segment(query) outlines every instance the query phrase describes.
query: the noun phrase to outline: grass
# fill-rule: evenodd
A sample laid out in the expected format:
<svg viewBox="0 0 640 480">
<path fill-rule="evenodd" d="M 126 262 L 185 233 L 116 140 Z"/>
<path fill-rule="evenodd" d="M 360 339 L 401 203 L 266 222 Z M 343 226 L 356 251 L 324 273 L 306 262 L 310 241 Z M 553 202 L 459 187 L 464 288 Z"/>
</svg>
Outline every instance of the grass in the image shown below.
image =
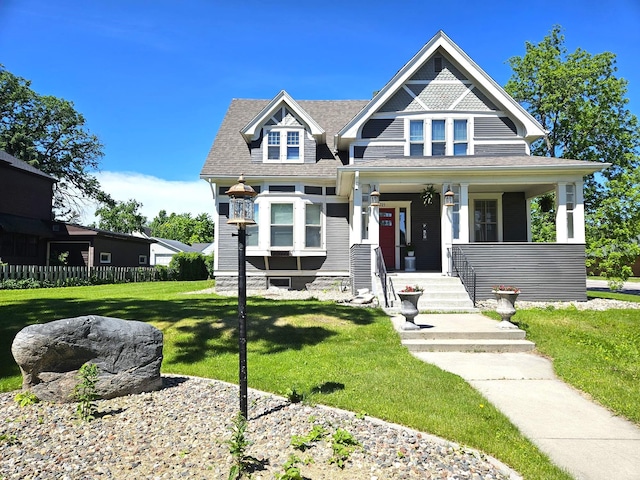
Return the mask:
<svg viewBox="0 0 640 480">
<path fill-rule="evenodd" d="M 527 338 L 535 343 L 538 351 L 552 359 L 555 372 L 564 381 L 584 392 L 616 414 L 640 425 L 640 309 L 613 309 L 605 311 L 548 308 L 538 309 L 518 310 L 513 319 L 519 326 L 527 331 Z M 589 298 L 608 298 L 636 302 L 640 301 L 639 296 L 605 292 L 589 292 Z M 498 315 L 492 312 L 489 316 L 498 319 Z"/>
<path fill-rule="evenodd" d="M 288 301 L 250 298 L 248 304 L 248 370 L 250 387 L 280 394 L 294 388 L 311 401 L 359 412 L 431 433 L 486 452 L 511 466 L 529 479 L 570 479 L 569 475 L 557 468 L 496 409 L 483 397 L 460 378 L 416 359 L 403 348 L 387 316 L 379 310 L 354 308 L 316 301 Z M 28 324 L 87 314 L 96 314 L 149 322 L 162 330 L 165 337 L 163 371 L 237 382 L 238 375 L 236 330 L 237 320 L 237 299 L 207 294 L 183 295 L 209 286 L 207 282 L 168 282 L 55 289 L 0 292 L 0 309 L 3 313 L 0 325 L 0 390 L 11 390 L 20 387 L 20 373 L 9 352 L 11 340 L 22 327 Z"/>
</svg>

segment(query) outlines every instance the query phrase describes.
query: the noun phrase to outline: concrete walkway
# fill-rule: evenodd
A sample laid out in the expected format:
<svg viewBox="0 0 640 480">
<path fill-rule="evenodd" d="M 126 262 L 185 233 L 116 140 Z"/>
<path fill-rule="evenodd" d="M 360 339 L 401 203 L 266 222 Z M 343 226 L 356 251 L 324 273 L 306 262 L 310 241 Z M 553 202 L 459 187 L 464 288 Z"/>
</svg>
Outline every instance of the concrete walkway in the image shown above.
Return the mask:
<svg viewBox="0 0 640 480">
<path fill-rule="evenodd" d="M 640 480 L 640 429 L 631 423 L 614 416 L 607 410 L 590 401 L 582 394 L 559 380 L 555 375 L 550 361 L 540 356 L 529 353 L 503 353 L 415 352 L 416 357 L 462 377 L 508 417 L 520 430 L 558 465 L 566 470 L 577 480 Z"/>
</svg>

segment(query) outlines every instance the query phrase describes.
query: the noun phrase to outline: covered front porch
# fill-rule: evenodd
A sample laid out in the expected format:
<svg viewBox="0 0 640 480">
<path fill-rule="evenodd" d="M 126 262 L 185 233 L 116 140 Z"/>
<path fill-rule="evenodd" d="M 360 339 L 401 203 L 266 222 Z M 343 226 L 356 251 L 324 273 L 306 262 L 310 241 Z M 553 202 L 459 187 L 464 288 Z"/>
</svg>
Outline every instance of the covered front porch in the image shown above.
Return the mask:
<svg viewBox="0 0 640 480">
<path fill-rule="evenodd" d="M 574 162 L 561 168 L 543 161 L 543 166 L 512 165 L 480 169 L 477 159 L 455 157 L 456 165 L 405 169 L 382 167 L 378 163 L 370 167 L 347 167 L 342 174 L 340 188 L 349 187 L 350 207 L 351 245 L 368 246 L 372 251 L 379 248 L 386 271 L 438 272 L 446 276 L 458 276 L 461 268 L 473 271 L 475 278 L 473 285 L 478 299 L 490 297 L 491 286 L 498 284 L 516 285 L 524 290 L 521 298 L 531 300 L 586 300 L 585 237 L 583 191 L 583 176 L 595 168 L 588 162 Z M 533 243 L 531 231 L 532 199 L 549 192 L 555 193 L 555 243 Z M 368 258 L 372 280 L 379 272 L 379 266 L 373 253 Z M 444 200 L 447 191 L 451 201 Z"/>
</svg>

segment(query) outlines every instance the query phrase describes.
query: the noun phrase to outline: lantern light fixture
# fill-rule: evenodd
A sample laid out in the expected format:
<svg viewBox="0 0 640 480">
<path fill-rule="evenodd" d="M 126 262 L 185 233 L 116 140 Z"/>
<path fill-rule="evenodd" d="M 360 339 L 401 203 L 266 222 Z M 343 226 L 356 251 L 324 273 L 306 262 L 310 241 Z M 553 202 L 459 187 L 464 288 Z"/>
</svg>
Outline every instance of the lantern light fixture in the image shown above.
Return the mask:
<svg viewBox="0 0 640 480">
<path fill-rule="evenodd" d="M 374 186 L 373 191 L 371 191 L 370 196 L 370 205 L 373 207 L 378 207 L 380 204 L 380 194 Z"/>
<path fill-rule="evenodd" d="M 449 188 L 444 195 L 445 199 L 445 204 L 444 202 L 445 207 L 453 207 L 454 205 L 454 197 L 455 195 L 453 191 Z"/>
<path fill-rule="evenodd" d="M 238 183 L 225 192 L 230 198 L 230 204 L 228 224 L 236 224 L 240 230 L 245 226 L 255 224 L 254 215 L 254 198 L 257 194 L 251 186 L 245 184 L 245 180 L 242 173 L 238 179 Z"/>
</svg>

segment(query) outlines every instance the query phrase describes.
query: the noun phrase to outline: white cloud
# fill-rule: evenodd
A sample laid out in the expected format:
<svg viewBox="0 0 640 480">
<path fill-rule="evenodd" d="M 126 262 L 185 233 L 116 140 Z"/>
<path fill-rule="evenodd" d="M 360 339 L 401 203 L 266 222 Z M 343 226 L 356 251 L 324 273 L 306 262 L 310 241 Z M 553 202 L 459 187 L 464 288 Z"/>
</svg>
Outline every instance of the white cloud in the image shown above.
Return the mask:
<svg viewBox="0 0 640 480">
<path fill-rule="evenodd" d="M 214 207 L 211 190 L 208 183 L 203 180 L 185 181 L 173 181 L 133 172 L 114 172 L 104 171 L 94 174 L 101 185 L 102 190 L 111 195 L 114 200 L 125 202 L 133 198 L 144 205 L 139 210 L 150 222 L 157 216 L 160 210 L 166 210 L 167 214 L 176 213 L 190 213 L 194 216 L 203 213 L 212 214 Z M 81 223 L 86 225 L 96 221 L 94 214 L 97 205 L 87 204 Z"/>
</svg>

